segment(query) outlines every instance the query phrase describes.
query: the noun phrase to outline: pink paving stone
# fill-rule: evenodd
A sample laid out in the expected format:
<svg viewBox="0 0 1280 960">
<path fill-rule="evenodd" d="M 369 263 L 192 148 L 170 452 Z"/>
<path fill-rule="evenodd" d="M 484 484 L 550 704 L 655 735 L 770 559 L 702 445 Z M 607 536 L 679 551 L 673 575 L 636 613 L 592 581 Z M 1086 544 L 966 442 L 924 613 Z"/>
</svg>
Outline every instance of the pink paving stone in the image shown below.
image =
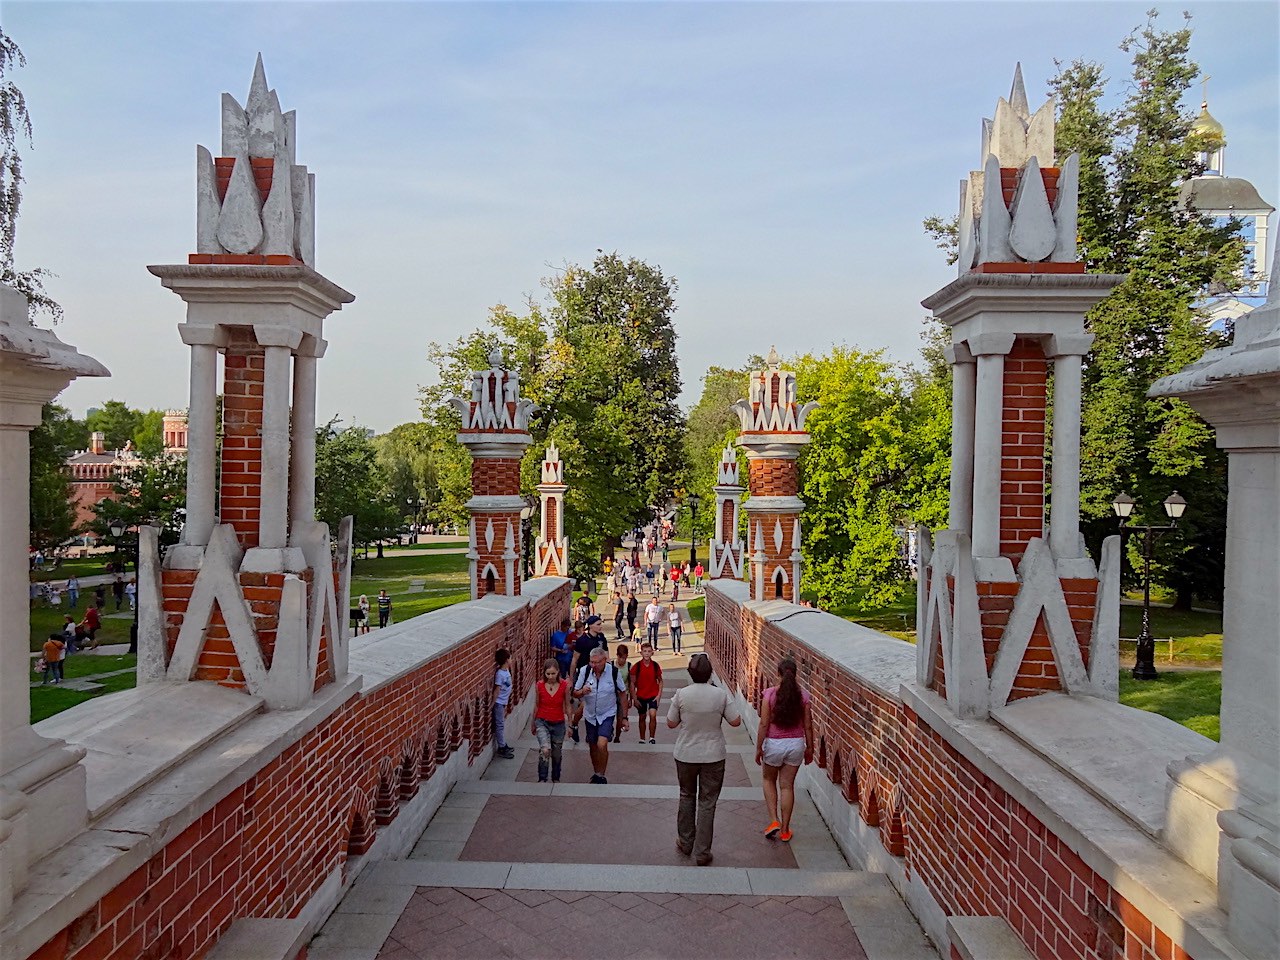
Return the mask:
<svg viewBox="0 0 1280 960">
<path fill-rule="evenodd" d="M 527 960 L 566 960 L 590 957 L 594 960 L 666 960 L 677 957 L 693 960 L 774 960 L 783 956 L 803 960 L 866 960 L 866 953 L 835 898 L 782 898 L 706 895 L 674 896 L 664 904 L 637 897 L 631 913 L 617 908 L 616 903 L 632 903 L 628 898 L 605 893 L 582 898 L 575 924 L 518 928 L 497 914 L 489 927 L 466 927 L 434 936 L 420 930 L 401 938 L 394 930 L 379 952 L 379 960 L 435 960 L 470 957 L 481 958 L 515 957 Z M 811 915 L 794 904 L 818 901 L 823 922 L 813 929 Z M 545 910 L 567 906 L 557 898 L 526 909 L 531 919 Z M 448 912 L 474 909 L 475 903 L 466 897 L 446 901 Z M 438 888 L 420 888 L 410 904 L 435 892 Z M 641 903 L 646 909 L 644 918 L 633 914 Z M 603 927 L 609 936 L 592 936 Z"/>
<path fill-rule="evenodd" d="M 611 750 L 607 774 L 610 784 L 646 784 L 677 785 L 675 764 L 669 746 L 658 745 L 652 748 L 654 752 L 623 751 Z M 568 783 L 587 783 L 593 773 L 587 748 L 584 744 L 572 749 L 567 743 L 563 753 L 562 781 Z M 726 757 L 725 787 L 752 787 L 743 758 L 738 754 L 731 754 Z M 516 777 L 520 782 L 537 782 L 537 748 L 529 751 Z"/>
<path fill-rule="evenodd" d="M 493 795 L 487 801 L 459 858 L 464 861 L 627 864 L 695 867 L 674 848 L 677 800 L 598 797 L 537 797 Z M 764 838 L 760 831 L 762 802 L 722 799 L 717 806 L 713 852 L 715 867 L 797 867 L 789 846 Z"/>
</svg>

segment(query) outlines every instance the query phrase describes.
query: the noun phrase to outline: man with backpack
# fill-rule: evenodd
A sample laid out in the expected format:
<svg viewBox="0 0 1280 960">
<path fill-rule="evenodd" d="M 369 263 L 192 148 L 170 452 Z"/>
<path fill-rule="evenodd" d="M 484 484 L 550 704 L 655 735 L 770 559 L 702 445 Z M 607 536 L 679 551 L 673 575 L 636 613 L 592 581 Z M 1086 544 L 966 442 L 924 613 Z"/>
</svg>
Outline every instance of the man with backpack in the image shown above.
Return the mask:
<svg viewBox="0 0 1280 960">
<path fill-rule="evenodd" d="M 631 667 L 629 679 L 629 692 L 638 712 L 638 725 L 639 741 L 642 745 L 645 741 L 646 720 L 648 727 L 648 743 L 656 745 L 656 734 L 658 707 L 662 695 L 663 679 L 661 666 L 653 658 L 653 646 L 646 641 L 641 647 L 642 659 Z"/>
<path fill-rule="evenodd" d="M 620 721 L 622 731 L 629 730 L 628 712 L 631 704 L 626 682 L 613 664 L 608 663 L 608 657 L 603 647 L 597 647 L 591 651 L 588 664 L 581 667 L 575 675 L 573 696 L 581 700 L 593 770 L 591 784 L 607 784 L 608 745 L 612 738 L 615 724 Z"/>
</svg>

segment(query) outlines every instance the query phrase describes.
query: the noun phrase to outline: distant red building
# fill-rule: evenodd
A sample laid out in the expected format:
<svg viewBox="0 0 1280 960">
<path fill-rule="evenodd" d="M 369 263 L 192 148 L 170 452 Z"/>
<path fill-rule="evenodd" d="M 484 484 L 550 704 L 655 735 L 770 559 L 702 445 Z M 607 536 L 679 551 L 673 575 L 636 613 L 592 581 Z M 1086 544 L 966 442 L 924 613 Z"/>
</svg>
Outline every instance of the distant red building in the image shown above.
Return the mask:
<svg viewBox="0 0 1280 960">
<path fill-rule="evenodd" d="M 131 443 L 119 450 L 106 450 L 104 434 L 96 432 L 91 435 L 89 447 L 67 458 L 66 465 L 72 481 L 72 500 L 76 508 L 76 526 L 82 529 L 95 519 L 93 507 L 103 500 L 114 498 L 113 483 L 121 467 L 139 458 Z M 185 456 L 187 445 L 187 415 L 185 410 L 169 410 L 164 416 L 162 430 L 165 453 Z"/>
</svg>

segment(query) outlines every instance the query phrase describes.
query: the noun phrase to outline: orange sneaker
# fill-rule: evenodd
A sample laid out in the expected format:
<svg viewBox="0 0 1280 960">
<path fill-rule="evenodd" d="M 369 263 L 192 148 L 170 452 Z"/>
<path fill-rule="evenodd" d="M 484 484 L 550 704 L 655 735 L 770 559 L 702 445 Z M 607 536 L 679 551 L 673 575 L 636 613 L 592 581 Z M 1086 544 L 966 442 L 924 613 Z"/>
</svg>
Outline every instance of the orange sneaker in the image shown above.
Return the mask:
<svg viewBox="0 0 1280 960">
<path fill-rule="evenodd" d="M 778 838 L 783 842 L 791 842 L 793 835 L 790 830 L 785 830 L 780 833 Z"/>
<path fill-rule="evenodd" d="M 781 830 L 781 824 L 776 820 L 774 820 L 766 827 L 764 833 L 766 837 L 772 839 L 776 837 Z"/>
</svg>

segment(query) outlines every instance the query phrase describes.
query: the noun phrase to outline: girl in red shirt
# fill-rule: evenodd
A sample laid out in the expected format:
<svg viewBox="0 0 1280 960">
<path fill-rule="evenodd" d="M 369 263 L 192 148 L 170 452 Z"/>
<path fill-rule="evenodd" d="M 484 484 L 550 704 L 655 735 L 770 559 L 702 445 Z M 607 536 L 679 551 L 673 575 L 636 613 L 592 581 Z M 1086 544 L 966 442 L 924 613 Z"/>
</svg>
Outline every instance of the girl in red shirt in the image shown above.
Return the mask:
<svg viewBox="0 0 1280 960">
<path fill-rule="evenodd" d="M 540 750 L 538 762 L 538 782 L 547 782 L 549 766 L 552 783 L 560 782 L 562 764 L 562 749 L 566 728 L 566 719 L 571 709 L 570 699 L 571 687 L 567 680 L 561 679 L 559 664 L 552 658 L 545 661 L 542 681 L 536 685 L 536 706 L 532 722 L 532 733 L 537 739 Z"/>
</svg>

